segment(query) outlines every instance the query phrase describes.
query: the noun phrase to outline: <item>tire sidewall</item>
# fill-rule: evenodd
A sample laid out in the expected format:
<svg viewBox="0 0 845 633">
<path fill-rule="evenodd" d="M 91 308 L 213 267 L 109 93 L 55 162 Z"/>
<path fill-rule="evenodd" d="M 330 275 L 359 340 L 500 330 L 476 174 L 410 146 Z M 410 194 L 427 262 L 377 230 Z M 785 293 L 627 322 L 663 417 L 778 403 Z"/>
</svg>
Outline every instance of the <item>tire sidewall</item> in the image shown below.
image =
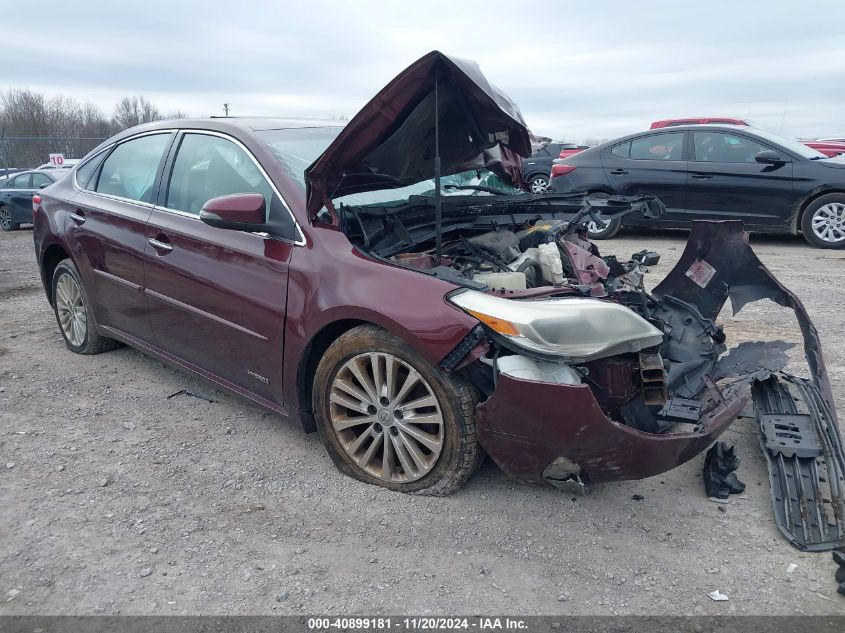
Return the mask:
<svg viewBox="0 0 845 633">
<path fill-rule="evenodd" d="M 455 470 L 461 467 L 461 444 L 466 432 L 466 423 L 459 402 L 459 397 L 453 385 L 424 359 L 407 345 L 385 331 L 372 327 L 360 327 L 346 333 L 331 345 L 321 360 L 315 375 L 313 387 L 314 416 L 323 442 L 337 468 L 347 475 L 367 483 L 406 493 L 420 492 L 435 487 L 445 480 L 451 479 Z M 392 354 L 412 366 L 428 383 L 437 399 L 444 422 L 444 444 L 437 462 L 432 470 L 420 479 L 408 483 L 388 482 L 373 476 L 358 467 L 347 454 L 332 428 L 329 412 L 329 396 L 332 383 L 343 364 L 353 357 L 365 352 L 380 352 Z"/>
<path fill-rule="evenodd" d="M 801 218 L 801 227 L 802 233 L 806 241 L 811 245 L 817 248 L 826 249 L 845 249 L 845 240 L 835 243 L 827 242 L 816 236 L 812 228 L 812 220 L 816 212 L 822 207 L 831 203 L 841 203 L 845 204 L 845 194 L 834 193 L 821 196 L 812 202 L 805 210 Z"/>
<path fill-rule="evenodd" d="M 79 354 L 85 354 L 90 344 L 92 328 L 96 327 L 92 318 L 89 301 L 84 287 L 76 269 L 72 262 L 68 258 L 59 263 L 54 271 L 51 286 L 54 313 L 59 327 L 59 331 L 67 346 L 72 351 Z M 57 297 L 57 284 L 62 275 L 70 275 L 78 286 L 82 297 L 83 306 L 86 316 L 86 328 L 85 337 L 81 345 L 77 346 L 73 345 L 66 335 L 62 327 L 58 312 Z"/>
</svg>

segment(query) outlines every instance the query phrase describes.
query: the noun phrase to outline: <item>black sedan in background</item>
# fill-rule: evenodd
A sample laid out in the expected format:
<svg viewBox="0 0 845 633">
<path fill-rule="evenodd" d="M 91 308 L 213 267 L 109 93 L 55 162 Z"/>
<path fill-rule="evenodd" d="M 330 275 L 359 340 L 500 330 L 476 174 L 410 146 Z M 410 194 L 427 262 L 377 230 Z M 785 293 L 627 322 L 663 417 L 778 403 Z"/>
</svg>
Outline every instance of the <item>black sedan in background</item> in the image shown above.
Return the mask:
<svg viewBox="0 0 845 633">
<path fill-rule="evenodd" d="M 634 134 L 591 148 L 568 158 L 554 161 L 550 189 L 557 192 L 586 191 L 602 194 L 648 194 L 658 196 L 667 208 L 658 221 L 632 215 L 592 227 L 591 236 L 598 239 L 613 237 L 622 226 L 649 226 L 686 229 L 694 219 L 742 220 L 750 231 L 761 232 L 802 234 L 811 245 L 821 248 L 845 248 L 845 157 L 830 158 L 796 141 L 754 128 L 724 125 L 688 125 Z"/>
<path fill-rule="evenodd" d="M 0 183 L 0 228 L 5 231 L 12 231 L 18 229 L 22 223 L 32 223 L 32 196 L 40 190 L 66 176 L 71 170 L 32 170 L 12 175 Z"/>
</svg>

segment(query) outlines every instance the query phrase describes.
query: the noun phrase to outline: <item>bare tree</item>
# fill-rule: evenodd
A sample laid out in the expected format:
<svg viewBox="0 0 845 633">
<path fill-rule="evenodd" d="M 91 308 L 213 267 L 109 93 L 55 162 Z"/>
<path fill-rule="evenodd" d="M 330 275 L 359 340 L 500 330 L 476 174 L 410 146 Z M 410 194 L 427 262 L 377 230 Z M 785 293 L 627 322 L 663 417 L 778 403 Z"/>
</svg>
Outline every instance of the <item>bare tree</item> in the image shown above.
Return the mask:
<svg viewBox="0 0 845 633">
<path fill-rule="evenodd" d="M 144 123 L 162 119 L 160 111 L 145 97 L 141 96 L 128 96 L 122 98 L 115 108 L 112 120 L 113 125 L 116 129 L 121 130 Z"/>
<path fill-rule="evenodd" d="M 38 165 L 46 161 L 50 153 L 63 153 L 68 157 L 79 158 L 112 133 L 110 122 L 99 108 L 89 103 L 81 104 L 73 99 L 59 95 L 49 98 L 43 94 L 29 90 L 13 88 L 0 93 L 0 166 L 28 167 Z"/>
</svg>

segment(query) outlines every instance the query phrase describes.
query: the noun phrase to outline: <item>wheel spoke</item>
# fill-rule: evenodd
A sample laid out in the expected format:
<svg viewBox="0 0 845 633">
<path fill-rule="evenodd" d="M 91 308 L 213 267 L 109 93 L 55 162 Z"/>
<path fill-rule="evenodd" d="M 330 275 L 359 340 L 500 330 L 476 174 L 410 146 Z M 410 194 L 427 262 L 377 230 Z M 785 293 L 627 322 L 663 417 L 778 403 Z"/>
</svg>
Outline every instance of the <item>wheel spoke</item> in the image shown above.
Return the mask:
<svg viewBox="0 0 845 633">
<path fill-rule="evenodd" d="M 441 445 L 441 441 L 438 435 L 431 434 L 424 431 L 411 424 L 407 423 L 404 420 L 396 423 L 399 429 L 433 452 L 434 453 L 439 452 Z"/>
<path fill-rule="evenodd" d="M 337 378 L 334 384 L 334 387 L 343 391 L 357 400 L 361 403 L 366 404 L 375 404 L 371 398 L 365 393 L 356 387 L 350 382 L 341 378 Z M 363 409 L 366 410 L 366 405 Z"/>
<path fill-rule="evenodd" d="M 365 404 L 351 399 L 344 394 L 339 392 L 335 389 L 333 389 L 330 395 L 330 401 L 347 409 L 365 414 L 367 413 L 367 408 Z"/>
<path fill-rule="evenodd" d="M 364 468 L 368 467 L 371 463 L 374 456 L 384 440 L 384 433 L 375 434 L 373 440 L 370 445 L 361 457 L 357 461 L 358 465 Z"/>
<path fill-rule="evenodd" d="M 399 459 L 400 463 L 407 478 L 416 478 L 417 474 L 415 467 L 406 449 L 400 436 L 396 436 L 390 435 L 390 440 L 393 445 L 394 450 Z"/>
<path fill-rule="evenodd" d="M 385 382 L 386 390 L 385 397 L 392 401 L 393 400 L 396 387 L 396 377 L 397 361 L 392 355 L 386 355 L 385 358 L 386 363 L 385 372 Z"/>
<path fill-rule="evenodd" d="M 397 408 L 404 413 L 407 411 L 411 411 L 422 408 L 437 406 L 437 399 L 431 394 L 428 395 L 406 403 L 398 405 Z"/>
<path fill-rule="evenodd" d="M 403 445 L 407 450 L 418 469 L 422 471 L 426 470 L 427 466 L 425 457 L 415 442 L 400 428 L 398 437 L 400 437 Z"/>
<path fill-rule="evenodd" d="M 347 365 L 361 386 L 367 393 L 374 404 L 378 399 L 375 389 L 368 377 L 365 376 L 355 358 Z"/>
<path fill-rule="evenodd" d="M 370 425 L 355 441 L 351 443 L 347 449 L 347 452 L 354 458 L 355 453 L 363 446 L 367 439 L 373 437 L 374 425 Z"/>
<path fill-rule="evenodd" d="M 382 478 L 389 481 L 393 479 L 394 473 L 394 466 L 393 462 L 394 458 L 394 452 L 392 440 L 388 434 L 384 434 L 382 458 Z"/>
<path fill-rule="evenodd" d="M 419 374 L 413 368 L 409 368 L 409 372 L 402 387 L 393 399 L 390 405 L 396 407 L 398 403 L 401 403 L 413 387 L 419 382 L 420 378 Z"/>
<path fill-rule="evenodd" d="M 369 357 L 372 370 L 374 394 L 377 398 L 383 397 L 384 387 L 380 364 L 380 355 L 372 352 Z"/>
<path fill-rule="evenodd" d="M 358 417 L 344 417 L 333 420 L 333 425 L 336 431 L 341 431 L 365 424 L 373 424 L 377 422 L 376 418 L 372 416 L 360 416 Z"/>
</svg>

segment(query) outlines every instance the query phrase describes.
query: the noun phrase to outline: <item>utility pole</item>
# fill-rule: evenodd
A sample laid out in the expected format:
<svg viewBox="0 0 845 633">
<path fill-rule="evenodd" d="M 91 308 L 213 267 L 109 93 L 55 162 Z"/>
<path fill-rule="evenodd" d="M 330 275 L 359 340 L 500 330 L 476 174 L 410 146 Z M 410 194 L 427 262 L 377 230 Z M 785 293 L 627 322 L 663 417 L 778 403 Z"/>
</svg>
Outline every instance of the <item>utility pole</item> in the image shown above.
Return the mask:
<svg viewBox="0 0 845 633">
<path fill-rule="evenodd" d="M 223 104 L 224 111 L 226 116 L 228 117 L 229 113 L 229 104 L 228 102 Z"/>
</svg>

